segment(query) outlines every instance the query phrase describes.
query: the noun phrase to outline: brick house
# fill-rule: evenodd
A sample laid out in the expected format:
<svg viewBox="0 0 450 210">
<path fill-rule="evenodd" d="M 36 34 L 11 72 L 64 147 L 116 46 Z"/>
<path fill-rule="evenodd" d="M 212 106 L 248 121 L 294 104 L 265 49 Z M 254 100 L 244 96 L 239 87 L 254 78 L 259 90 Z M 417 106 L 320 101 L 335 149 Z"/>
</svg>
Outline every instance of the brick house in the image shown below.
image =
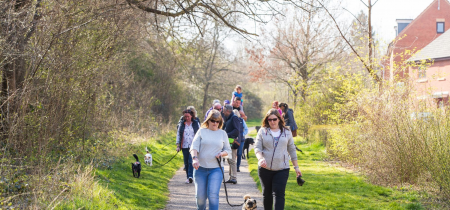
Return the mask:
<svg viewBox="0 0 450 210">
<path fill-rule="evenodd" d="M 397 36 L 395 40 L 389 44 L 387 55 L 388 58 L 383 62 L 384 65 L 383 78 L 393 80 L 396 76 L 401 79 L 406 77 L 408 68 L 403 71 L 390 71 L 395 68 L 393 63 L 398 63 L 409 60 L 410 56 L 401 57 L 400 54 L 408 50 L 411 51 L 417 51 L 424 48 L 450 28 L 450 2 L 447 0 L 434 0 L 415 20 L 407 19 L 397 19 L 397 24 L 396 28 L 397 32 Z"/>
<path fill-rule="evenodd" d="M 408 60 L 408 61 L 417 63 L 426 62 L 430 63 L 432 65 L 427 68 L 409 68 L 409 74 L 419 95 L 418 99 L 433 99 L 438 107 L 442 107 L 448 105 L 450 88 L 450 31 L 448 31 L 437 38 Z"/>
</svg>

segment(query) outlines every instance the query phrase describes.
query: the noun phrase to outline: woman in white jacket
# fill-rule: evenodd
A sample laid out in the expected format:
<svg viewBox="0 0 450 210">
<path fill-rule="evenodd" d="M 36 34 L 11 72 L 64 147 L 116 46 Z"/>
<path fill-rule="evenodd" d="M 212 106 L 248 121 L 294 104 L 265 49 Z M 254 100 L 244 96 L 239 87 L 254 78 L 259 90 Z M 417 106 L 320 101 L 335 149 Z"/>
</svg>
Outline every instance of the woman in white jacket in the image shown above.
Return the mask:
<svg viewBox="0 0 450 210">
<path fill-rule="evenodd" d="M 277 109 L 270 109 L 263 120 L 262 127 L 259 131 L 255 143 L 255 153 L 258 160 L 258 172 L 263 192 L 263 201 L 265 209 L 271 209 L 274 203 L 273 201 L 275 198 L 275 210 L 280 210 L 284 209 L 285 201 L 285 191 L 290 169 L 289 160 L 290 159 L 293 165 L 297 175 L 297 177 L 302 175 L 301 171 L 299 170 L 294 142 L 291 131 L 284 127 L 284 121 Z"/>
</svg>

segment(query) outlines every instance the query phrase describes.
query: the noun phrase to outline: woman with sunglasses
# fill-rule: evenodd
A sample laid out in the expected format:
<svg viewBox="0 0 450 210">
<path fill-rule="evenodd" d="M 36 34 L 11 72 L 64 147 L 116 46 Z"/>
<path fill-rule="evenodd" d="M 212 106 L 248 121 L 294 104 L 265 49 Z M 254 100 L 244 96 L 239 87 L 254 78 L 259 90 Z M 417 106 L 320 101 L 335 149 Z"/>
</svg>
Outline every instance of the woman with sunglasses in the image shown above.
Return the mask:
<svg viewBox="0 0 450 210">
<path fill-rule="evenodd" d="M 195 136 L 189 153 L 192 155 L 194 171 L 194 177 L 196 196 L 197 209 L 202 210 L 206 210 L 206 200 L 209 199 L 209 210 L 219 210 L 219 193 L 223 178 L 222 170 L 224 169 L 219 164 L 221 161 L 221 157 L 231 154 L 231 149 L 228 141 L 228 137 L 226 132 L 220 128 L 222 127 L 223 123 L 222 117 L 220 112 L 216 110 L 212 110 L 208 115 L 207 119 L 203 122 L 200 129 Z"/>
<path fill-rule="evenodd" d="M 178 130 L 176 140 L 177 152 L 182 151 L 183 155 L 186 172 L 187 179 L 186 179 L 185 183 L 188 184 L 193 182 L 193 172 L 192 159 L 190 155 L 189 150 L 195 135 L 200 127 L 199 122 L 195 118 L 194 111 L 187 109 L 183 111 L 183 120 L 178 126 Z"/>
<path fill-rule="evenodd" d="M 262 126 L 257 135 L 255 143 L 255 153 L 258 160 L 258 173 L 263 193 L 263 201 L 265 209 L 271 209 L 274 205 L 276 210 L 280 210 L 284 209 L 285 201 L 285 191 L 290 169 L 289 158 L 294 166 L 297 177 L 302 175 L 301 171 L 299 170 L 294 142 L 291 131 L 284 127 L 284 121 L 277 109 L 270 109 L 265 116 L 262 122 Z M 275 198 L 275 206 L 273 201 Z"/>
</svg>

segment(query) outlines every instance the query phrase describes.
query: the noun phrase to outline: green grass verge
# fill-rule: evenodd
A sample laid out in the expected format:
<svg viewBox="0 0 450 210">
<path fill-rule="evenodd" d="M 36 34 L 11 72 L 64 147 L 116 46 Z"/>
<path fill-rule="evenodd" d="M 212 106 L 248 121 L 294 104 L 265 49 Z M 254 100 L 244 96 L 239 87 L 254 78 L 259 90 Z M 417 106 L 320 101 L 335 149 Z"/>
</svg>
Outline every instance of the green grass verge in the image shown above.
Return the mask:
<svg viewBox="0 0 450 210">
<path fill-rule="evenodd" d="M 250 127 L 260 126 L 261 124 L 262 119 L 251 119 L 251 120 L 246 121 L 247 127 L 251 128 Z M 254 138 L 256 137 L 257 133 L 256 129 L 255 129 L 251 131 L 246 135 L 248 135 Z"/>
<path fill-rule="evenodd" d="M 261 126 L 261 124 L 262 118 L 258 118 L 254 119 L 250 119 L 246 121 L 247 128 L 248 127 Z"/>
<path fill-rule="evenodd" d="M 154 209 L 164 209 L 167 202 L 169 193 L 168 186 L 169 181 L 182 164 L 183 160 L 181 152 L 169 163 L 163 167 L 158 167 L 159 164 L 163 164 L 171 158 L 177 151 L 174 143 L 175 136 L 174 132 L 161 137 L 156 141 L 152 141 L 148 144 L 130 145 L 127 153 L 122 156 L 110 169 L 97 169 L 95 173 L 96 174 L 94 186 L 87 186 L 83 189 L 90 192 L 83 192 L 82 188 L 79 193 L 74 193 L 74 197 L 69 201 L 63 203 L 56 208 L 59 209 Z M 141 178 L 135 178 L 132 176 L 131 163 L 136 161 L 131 154 L 137 154 L 142 164 Z M 153 158 L 153 166 L 151 167 L 144 164 L 145 146 L 147 146 L 151 151 Z"/>
<path fill-rule="evenodd" d="M 308 144 L 297 141 L 296 145 L 303 150 L 304 154 L 297 152 L 300 168 L 306 183 L 301 187 L 297 185 L 295 172 L 291 166 L 290 174 L 286 190 L 286 204 L 285 209 L 290 209 L 294 210 L 301 209 L 424 209 L 420 202 L 418 202 L 420 196 L 417 192 L 410 190 L 401 191 L 374 185 L 367 183 L 362 175 L 349 171 L 339 167 L 331 166 L 328 163 L 321 161 L 326 156 L 324 147 L 319 143 Z M 252 176 L 257 183 L 259 189 L 261 189 L 257 171 L 257 161 L 252 150 L 249 160 L 249 168 Z"/>
<path fill-rule="evenodd" d="M 250 137 L 256 138 L 257 132 L 255 128 L 254 130 L 250 131 L 247 135 L 252 136 Z"/>
</svg>

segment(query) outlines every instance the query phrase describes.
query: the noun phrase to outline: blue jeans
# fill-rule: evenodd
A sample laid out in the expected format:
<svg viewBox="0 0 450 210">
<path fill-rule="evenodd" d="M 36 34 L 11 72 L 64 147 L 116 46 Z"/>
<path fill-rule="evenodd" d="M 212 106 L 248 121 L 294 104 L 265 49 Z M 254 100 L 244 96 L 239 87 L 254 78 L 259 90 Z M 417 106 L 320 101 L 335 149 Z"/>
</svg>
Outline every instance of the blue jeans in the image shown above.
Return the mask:
<svg viewBox="0 0 450 210">
<path fill-rule="evenodd" d="M 206 210 L 206 199 L 210 200 L 209 201 L 209 210 L 219 210 L 219 193 L 223 178 L 222 171 L 220 167 L 214 168 L 204 168 L 200 166 L 198 170 L 194 170 L 194 178 L 196 194 L 196 201 L 198 210 Z"/>
<path fill-rule="evenodd" d="M 237 153 L 237 170 L 239 170 L 239 168 L 241 161 L 242 155 L 244 144 L 244 142 L 242 142 L 239 147 Z"/>
<path fill-rule="evenodd" d="M 190 148 L 182 148 L 183 155 L 185 168 L 186 168 L 186 172 L 187 178 L 192 177 L 193 177 L 193 171 L 192 160 L 191 156 L 189 152 Z"/>
</svg>

